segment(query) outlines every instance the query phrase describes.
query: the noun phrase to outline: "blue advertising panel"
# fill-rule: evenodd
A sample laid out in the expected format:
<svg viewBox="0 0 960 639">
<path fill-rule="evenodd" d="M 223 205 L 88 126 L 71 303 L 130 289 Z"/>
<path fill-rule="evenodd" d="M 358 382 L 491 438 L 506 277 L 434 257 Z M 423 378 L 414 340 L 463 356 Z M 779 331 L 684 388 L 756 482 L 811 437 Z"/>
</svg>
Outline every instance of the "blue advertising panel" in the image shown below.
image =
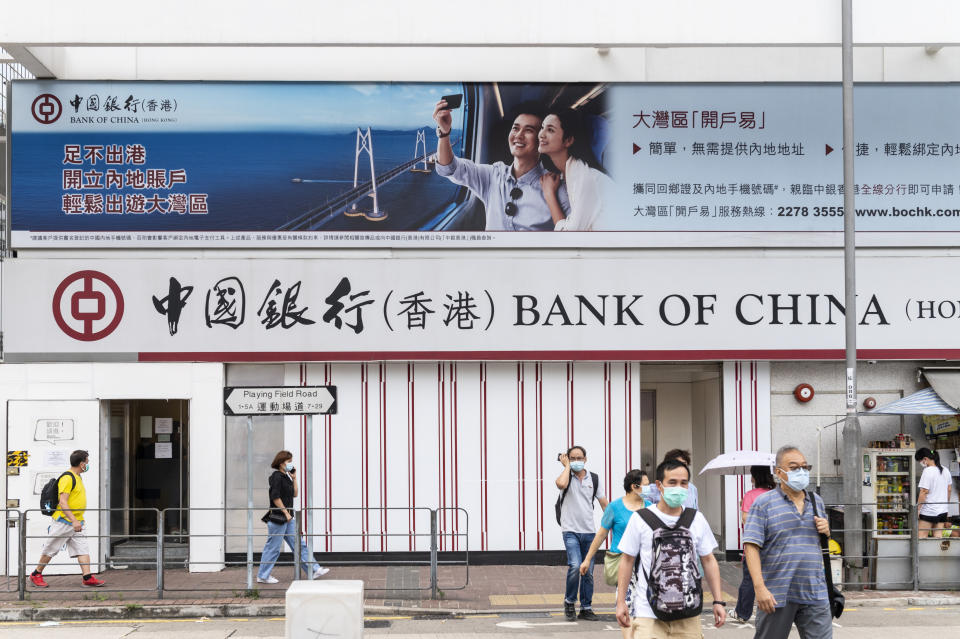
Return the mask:
<svg viewBox="0 0 960 639">
<path fill-rule="evenodd" d="M 758 246 L 827 241 L 842 230 L 843 189 L 839 84 L 758 85 L 370 83 L 207 83 L 15 81 L 11 90 L 10 211 L 12 247 L 349 246 L 474 246 L 507 247 L 717 245 Z M 926 238 L 920 243 L 955 244 L 960 222 L 957 178 L 960 161 L 960 131 L 951 106 L 960 102 L 958 85 L 861 85 L 855 94 L 857 230 L 872 234 L 873 243 L 903 245 L 905 237 Z"/>
</svg>

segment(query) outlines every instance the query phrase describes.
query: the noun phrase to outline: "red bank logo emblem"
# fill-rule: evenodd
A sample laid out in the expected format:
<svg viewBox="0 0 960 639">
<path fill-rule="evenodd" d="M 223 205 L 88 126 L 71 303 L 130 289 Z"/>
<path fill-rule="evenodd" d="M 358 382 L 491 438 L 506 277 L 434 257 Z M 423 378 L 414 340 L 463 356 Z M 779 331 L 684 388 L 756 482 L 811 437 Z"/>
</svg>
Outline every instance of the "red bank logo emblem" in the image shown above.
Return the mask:
<svg viewBox="0 0 960 639">
<path fill-rule="evenodd" d="M 65 334 L 79 341 L 97 341 L 111 334 L 119 324 L 123 316 L 124 302 L 120 288 L 112 278 L 98 271 L 86 270 L 74 273 L 63 280 L 54 292 L 52 310 L 56 323 Z"/>
<path fill-rule="evenodd" d="M 33 101 L 31 111 L 34 118 L 41 124 L 51 124 L 57 121 L 60 117 L 63 111 L 61 102 L 54 94 L 41 94 Z"/>
</svg>

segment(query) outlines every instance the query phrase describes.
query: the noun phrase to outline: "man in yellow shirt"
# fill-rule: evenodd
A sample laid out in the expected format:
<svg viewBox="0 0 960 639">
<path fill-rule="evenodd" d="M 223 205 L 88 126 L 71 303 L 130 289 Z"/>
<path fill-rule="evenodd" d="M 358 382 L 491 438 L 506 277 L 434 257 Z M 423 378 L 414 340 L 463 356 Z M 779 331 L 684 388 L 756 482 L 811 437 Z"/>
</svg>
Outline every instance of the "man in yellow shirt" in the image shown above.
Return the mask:
<svg viewBox="0 0 960 639">
<path fill-rule="evenodd" d="M 82 585 L 96 587 L 103 586 L 105 582 L 96 578 L 91 572 L 88 542 L 84 530 L 84 512 L 86 508 L 86 493 L 81 474 L 87 472 L 90 467 L 88 451 L 76 450 L 70 456 L 71 469 L 59 478 L 58 483 L 59 502 L 48 531 L 51 536 L 42 549 L 42 553 L 36 568 L 30 576 L 31 582 L 37 587 L 43 588 L 49 586 L 43 579 L 42 571 L 50 561 L 63 547 L 67 548 L 70 556 L 77 558 L 83 576 Z"/>
</svg>

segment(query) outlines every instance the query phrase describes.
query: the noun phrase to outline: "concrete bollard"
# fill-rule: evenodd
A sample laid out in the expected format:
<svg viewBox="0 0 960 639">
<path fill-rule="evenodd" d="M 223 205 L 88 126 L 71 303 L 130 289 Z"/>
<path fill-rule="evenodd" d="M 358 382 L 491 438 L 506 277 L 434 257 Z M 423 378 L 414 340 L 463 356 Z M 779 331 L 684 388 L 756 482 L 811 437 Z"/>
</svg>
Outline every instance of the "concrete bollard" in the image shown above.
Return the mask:
<svg viewBox="0 0 960 639">
<path fill-rule="evenodd" d="M 285 638 L 290 639 L 316 639 L 320 638 L 359 639 L 363 636 L 363 582 L 359 580 L 335 580 L 313 581 L 299 580 L 293 582 L 286 592 Z"/>
</svg>

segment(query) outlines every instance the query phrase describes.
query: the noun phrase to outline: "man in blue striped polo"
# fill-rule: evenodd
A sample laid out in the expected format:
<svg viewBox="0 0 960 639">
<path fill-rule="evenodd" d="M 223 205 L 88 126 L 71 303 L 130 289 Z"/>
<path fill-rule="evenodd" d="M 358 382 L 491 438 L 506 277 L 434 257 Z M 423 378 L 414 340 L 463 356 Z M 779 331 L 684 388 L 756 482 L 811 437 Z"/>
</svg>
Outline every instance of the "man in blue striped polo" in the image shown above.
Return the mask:
<svg viewBox="0 0 960 639">
<path fill-rule="evenodd" d="M 774 475 L 780 486 L 758 497 L 751 508 L 744 529 L 744 553 L 750 575 L 753 580 L 758 608 L 755 639 L 786 639 L 794 623 L 804 639 L 832 639 L 832 620 L 818 534 L 830 535 L 828 521 L 816 515 L 826 513 L 819 495 L 812 495 L 816 502 L 812 504 L 805 490 L 808 486 L 810 467 L 802 453 L 794 446 L 784 446 L 777 451 Z"/>
</svg>

